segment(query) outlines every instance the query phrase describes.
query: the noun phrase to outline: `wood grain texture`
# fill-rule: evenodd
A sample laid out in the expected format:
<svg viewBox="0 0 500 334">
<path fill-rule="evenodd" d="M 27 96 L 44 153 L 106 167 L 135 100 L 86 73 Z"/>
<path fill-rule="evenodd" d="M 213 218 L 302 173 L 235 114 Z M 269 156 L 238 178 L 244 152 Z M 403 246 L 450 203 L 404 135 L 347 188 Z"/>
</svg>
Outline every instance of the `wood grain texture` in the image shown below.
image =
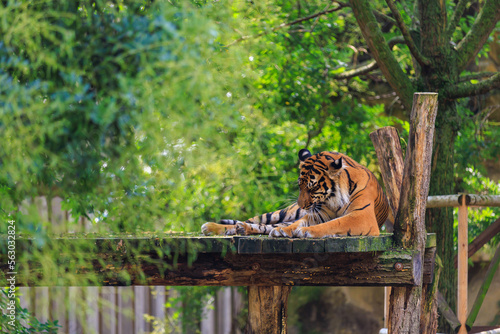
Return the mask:
<svg viewBox="0 0 500 334">
<path fill-rule="evenodd" d="M 420 259 L 415 252 L 399 249 L 392 249 L 382 252 L 334 253 L 246 254 L 229 253 L 225 254 L 209 253 L 200 253 L 194 258 L 188 254 L 179 255 L 175 257 L 164 256 L 160 257 L 151 253 L 147 256 L 143 255 L 133 261 L 125 254 L 120 257 L 99 253 L 100 260 L 95 262 L 89 267 L 81 268 L 78 274 L 73 276 L 72 285 L 132 286 L 141 285 L 155 286 L 159 285 L 174 286 L 247 286 L 251 285 L 268 286 L 284 285 L 291 286 L 297 285 L 318 286 L 394 286 L 415 285 L 415 273 L 421 266 Z M 30 271 L 25 274 L 19 273 L 17 282 L 18 286 L 56 286 L 65 285 L 64 281 L 44 276 L 40 263 L 28 263 Z M 425 281 L 431 282 L 435 250 L 435 246 L 427 249 L 423 266 Z M 95 279 L 90 283 L 86 280 L 90 274 Z M 65 266 L 64 262 L 59 266 Z"/>
<path fill-rule="evenodd" d="M 406 156 L 403 169 L 401 163 L 402 153 L 399 145 L 399 137 L 395 135 L 394 131 L 388 130 L 371 136 L 375 146 L 382 145 L 386 147 L 376 149 L 384 179 L 391 180 L 386 184 L 387 194 L 393 210 L 397 213 L 394 226 L 395 244 L 405 248 L 414 249 L 420 256 L 420 262 L 424 263 L 425 255 L 423 258 L 426 239 L 424 216 L 429 185 L 434 122 L 437 110 L 437 93 L 416 93 L 414 97 L 410 123 L 410 131 Z M 421 327 L 426 330 L 432 331 L 426 323 L 434 323 L 421 318 L 423 293 L 422 286 L 423 276 L 420 276 L 415 287 L 396 287 L 391 290 L 388 328 L 390 333 L 420 333 Z M 396 183 L 390 179 L 400 177 L 401 170 L 403 170 L 401 188 L 398 199 L 398 191 L 389 189 L 397 187 Z M 393 166 L 386 161 L 390 161 L 399 165 Z M 430 307 L 426 310 L 431 310 L 436 308 Z M 398 203 L 397 208 L 394 203 Z"/>
<path fill-rule="evenodd" d="M 395 218 L 398 209 L 400 194 L 404 169 L 404 164 L 402 151 L 398 131 L 393 127 L 384 127 L 373 132 L 369 135 L 372 141 L 377 155 L 385 187 L 385 191 Z"/>
<path fill-rule="evenodd" d="M 436 93 L 415 93 L 410 121 L 410 130 L 404 168 L 403 179 L 399 204 L 394 226 L 395 244 L 403 247 L 413 249 L 419 254 L 424 255 L 426 235 L 425 228 L 425 214 L 430 178 L 430 170 L 432 155 L 432 147 L 434 132 L 434 124 L 437 112 L 438 101 Z M 399 288 L 392 289 L 390 300 L 389 333 L 421 333 L 421 322 L 429 322 L 425 318 L 433 315 L 429 314 L 422 315 L 422 302 L 434 302 L 433 300 L 425 301 L 425 297 L 432 298 L 432 296 L 423 295 L 422 282 L 422 276 L 418 277 L 417 285 L 413 287 Z M 436 330 L 424 325 L 422 328 L 434 333 Z"/>
<path fill-rule="evenodd" d="M 287 334 L 287 319 L 288 297 L 291 290 L 291 286 L 248 286 L 248 292 L 249 312 L 247 325 L 245 329 L 245 333 L 250 334 L 259 334 L 263 333 L 276 334 Z"/>
<path fill-rule="evenodd" d="M 462 196 L 458 214 L 458 276 L 457 299 L 457 316 L 462 326 L 460 326 L 459 333 L 463 334 L 468 332 L 465 326 L 467 318 L 468 280 L 468 257 L 467 253 L 468 247 L 468 209 L 466 205 L 466 200 L 464 196 Z"/>
</svg>

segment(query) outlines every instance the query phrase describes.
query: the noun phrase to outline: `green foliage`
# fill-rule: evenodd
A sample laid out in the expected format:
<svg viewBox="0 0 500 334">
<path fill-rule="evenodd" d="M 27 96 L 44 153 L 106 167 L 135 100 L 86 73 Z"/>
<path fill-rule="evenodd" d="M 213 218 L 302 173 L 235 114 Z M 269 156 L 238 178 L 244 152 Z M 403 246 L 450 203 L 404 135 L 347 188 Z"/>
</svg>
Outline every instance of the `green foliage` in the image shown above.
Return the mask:
<svg viewBox="0 0 500 334">
<path fill-rule="evenodd" d="M 486 170 L 484 162 L 498 160 L 500 149 L 500 128 L 497 123 L 488 120 L 488 115 L 492 110 L 488 108 L 475 114 L 464 106 L 460 104 L 458 110 L 463 120 L 463 124 L 462 129 L 457 138 L 456 145 L 457 164 L 455 172 L 457 181 L 457 192 L 464 192 L 473 194 L 488 195 L 500 195 L 500 182 L 493 180 L 486 176 Z M 487 207 L 483 208 L 469 209 L 469 241 L 471 241 L 481 233 L 488 226 L 500 217 L 500 209 L 493 207 Z M 488 243 L 492 246 L 498 244 L 500 238 L 497 236 Z M 458 211 L 455 209 L 455 226 L 459 226 L 457 218 Z M 457 230 L 455 229 L 455 239 Z"/>
<path fill-rule="evenodd" d="M 0 221 L 15 219 L 17 235 L 36 237 L 39 244 L 31 253 L 19 254 L 18 263 L 38 260 L 45 275 L 71 283 L 75 271 L 96 259 L 92 248 L 77 252 L 48 242 L 55 231 L 49 211 L 46 216 L 40 213 L 37 196 L 62 197 L 64 210 L 71 211 L 73 228 L 81 215 L 92 219 L 92 231 L 104 233 L 135 233 L 143 231 L 198 231 L 202 223 L 223 218 L 243 219 L 286 206 L 297 198 L 297 152 L 306 146 L 312 151 L 337 150 L 348 154 L 377 173 L 378 165 L 368 134 L 380 126 L 393 125 L 402 130 L 401 137 L 407 138 L 408 124 L 403 116 L 397 118 L 393 115 L 395 99 L 380 105 L 376 97 L 389 88 L 377 70 L 374 76 L 338 79 L 337 75 L 354 66 L 371 61 L 352 12 L 348 9 L 300 21 L 304 17 L 337 6 L 320 1 L 238 2 L 224 3 L 200 1 L 182 2 L 102 1 L 62 2 L 40 0 L 36 1 L 3 1 L 0 8 L 0 136 L 3 140 L 0 152 Z M 499 193 L 499 186 L 486 179 L 480 161 L 499 158 L 498 125 L 483 120 L 485 115 L 471 113 L 462 105 L 458 110 L 464 121 L 456 146 L 458 160 L 456 177 L 462 181 L 461 191 Z M 182 289 L 175 302 L 184 305 L 179 315 L 187 325 L 190 319 L 200 319 L 201 306 L 214 289 Z M 407 46 L 395 45 L 393 53 L 410 78 L 416 76 Z M 493 210 L 481 210 L 471 226 L 472 237 L 499 213 Z M 470 28 L 473 21 L 468 14 L 454 33 L 458 41 Z M 383 23 L 386 40 L 401 34 L 395 25 Z M 56 261 L 72 263 L 69 272 L 62 272 Z M 402 16 L 408 24 L 415 19 L 407 12 Z M 397 4 L 404 12 L 410 4 L 404 1 Z M 384 15 L 390 12 L 383 6 L 376 6 Z M 0 224 L 0 232 L 6 233 L 6 224 Z M 89 276 L 89 283 L 95 283 L 95 277 Z"/>
<path fill-rule="evenodd" d="M 20 302 L 18 297 L 14 299 L 10 299 L 8 289 L 2 289 L 0 297 L 0 309 L 5 310 L 5 312 L 0 312 L 0 331 L 3 333 L 13 333 L 20 334 L 39 333 L 56 334 L 61 326 L 58 325 L 58 321 L 49 321 L 42 323 L 26 309 L 21 307 Z M 8 307 L 12 307 L 10 300 L 14 301 L 15 322 L 10 316 L 11 313 Z M 18 289 L 16 294 L 18 295 Z M 12 325 L 14 322 L 14 328 Z"/>
</svg>

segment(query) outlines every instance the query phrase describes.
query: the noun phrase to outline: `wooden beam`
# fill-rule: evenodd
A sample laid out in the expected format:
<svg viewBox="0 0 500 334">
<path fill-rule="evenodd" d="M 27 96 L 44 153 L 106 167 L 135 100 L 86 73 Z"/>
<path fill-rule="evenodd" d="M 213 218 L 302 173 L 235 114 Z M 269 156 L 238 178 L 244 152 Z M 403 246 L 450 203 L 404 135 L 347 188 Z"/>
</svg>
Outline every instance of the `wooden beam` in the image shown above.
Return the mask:
<svg viewBox="0 0 500 334">
<path fill-rule="evenodd" d="M 485 229 L 482 233 L 473 240 L 468 246 L 468 256 L 469 258 L 477 252 L 482 246 L 488 242 L 495 236 L 500 233 L 500 218 L 499 218 Z M 457 260 L 458 256 L 454 257 L 455 269 L 457 266 Z"/>
<path fill-rule="evenodd" d="M 500 261 L 500 245 L 499 245 L 492 260 L 491 261 L 483 282 L 468 316 L 466 323 L 467 327 L 471 328 L 474 323 L 490 286 L 494 276 L 498 268 Z"/>
<path fill-rule="evenodd" d="M 460 322 L 461 326 L 458 333 L 461 334 L 466 334 L 467 332 L 466 326 L 467 314 L 468 276 L 468 258 L 467 254 L 468 242 L 468 223 L 467 219 L 468 213 L 465 196 L 461 197 L 462 202 L 459 208 L 458 219 L 458 279 L 457 286 L 458 284 L 457 303 L 457 316 Z"/>
<path fill-rule="evenodd" d="M 112 285 L 127 286 L 132 285 L 201 286 L 292 286 L 296 285 L 319 286 L 400 286 L 415 284 L 417 271 L 422 267 L 419 254 L 401 249 L 395 249 L 382 252 L 342 253 L 264 254 L 246 254 L 228 253 L 224 255 L 215 253 L 186 254 L 158 257 L 153 253 L 137 254 L 133 260 L 126 254 L 119 256 L 102 253 L 95 254 L 99 260 L 85 266 L 79 266 L 78 272 L 72 273 L 70 282 L 62 277 L 49 276 L 57 273 L 45 273 L 41 264 L 34 260 L 22 265 L 30 270 L 18 272 L 16 279 L 16 286 Z M 435 247 L 429 249 L 429 253 L 423 264 L 426 280 L 431 281 Z M 62 269 L 69 267 L 69 262 L 56 263 Z M 0 269 L 7 273 L 5 265 L 1 264 Z"/>
<path fill-rule="evenodd" d="M 438 307 L 441 314 L 446 320 L 450 326 L 454 331 L 456 333 L 461 326 L 460 322 L 452 309 L 451 309 L 443 295 L 439 291 L 438 294 Z"/>
<path fill-rule="evenodd" d="M 313 239 L 282 239 L 274 246 L 276 239 L 265 237 L 203 237 L 139 238 L 135 237 L 74 239 L 69 238 L 46 241 L 42 248 L 38 248 L 37 240 L 17 239 L 17 251 L 24 256 L 19 258 L 20 269 L 15 281 L 18 286 L 110 285 L 201 285 L 242 286 L 257 285 L 261 286 L 294 285 L 371 285 L 378 286 L 415 284 L 415 275 L 421 266 L 414 252 L 392 248 L 392 235 L 377 237 L 356 237 Z M 423 268 L 425 281 L 431 281 L 435 251 L 435 236 L 430 234 Z M 39 260 L 40 254 L 58 254 L 57 259 L 50 258 L 50 265 L 59 270 L 46 271 Z M 0 279 L 9 271 L 3 258 L 7 255 L 0 250 Z"/>
<path fill-rule="evenodd" d="M 427 208 L 457 207 L 459 207 L 461 202 L 461 195 L 460 194 L 456 195 L 428 196 Z M 485 195 L 465 194 L 466 201 L 466 205 L 471 206 L 477 206 L 496 207 L 500 206 L 500 195 Z"/>
</svg>

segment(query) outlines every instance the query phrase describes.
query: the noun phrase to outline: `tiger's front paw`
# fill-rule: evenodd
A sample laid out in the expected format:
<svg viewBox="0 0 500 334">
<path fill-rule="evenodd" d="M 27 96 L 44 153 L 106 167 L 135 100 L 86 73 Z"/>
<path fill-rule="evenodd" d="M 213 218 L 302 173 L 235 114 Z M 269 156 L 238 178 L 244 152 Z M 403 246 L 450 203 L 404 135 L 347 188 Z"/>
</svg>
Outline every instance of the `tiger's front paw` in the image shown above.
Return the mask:
<svg viewBox="0 0 500 334">
<path fill-rule="evenodd" d="M 235 233 L 238 235 L 247 235 L 251 234 L 250 231 L 250 227 L 247 223 L 243 222 L 237 222 L 236 225 L 235 229 Z"/>
<path fill-rule="evenodd" d="M 286 237 L 290 238 L 293 237 L 293 234 L 291 230 L 287 228 L 277 227 L 273 229 L 272 229 L 269 235 L 271 237 Z"/>
<path fill-rule="evenodd" d="M 300 238 L 313 238 L 317 237 L 314 233 L 309 227 L 298 227 L 294 232 L 294 236 Z"/>
<path fill-rule="evenodd" d="M 211 222 L 207 222 L 201 226 L 201 230 L 203 234 L 208 236 L 211 235 L 234 235 L 235 233 L 235 228 L 232 226 L 227 226 Z"/>
</svg>

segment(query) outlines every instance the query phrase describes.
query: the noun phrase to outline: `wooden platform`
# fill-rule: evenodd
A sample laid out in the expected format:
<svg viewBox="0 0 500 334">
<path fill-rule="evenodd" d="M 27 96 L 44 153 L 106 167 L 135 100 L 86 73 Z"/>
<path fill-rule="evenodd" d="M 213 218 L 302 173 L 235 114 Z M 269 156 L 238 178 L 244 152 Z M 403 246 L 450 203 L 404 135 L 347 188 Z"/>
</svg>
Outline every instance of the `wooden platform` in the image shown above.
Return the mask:
<svg viewBox="0 0 500 334">
<path fill-rule="evenodd" d="M 172 236 L 168 235 L 158 235 L 143 237 L 124 235 L 103 238 L 90 235 L 83 237 L 62 237 L 46 241 L 42 247 L 34 239 L 17 239 L 16 250 L 27 255 L 34 252 L 52 254 L 59 249 L 63 252 L 55 263 L 59 269 L 67 267 L 69 271 L 74 271 L 72 260 L 92 255 L 95 259 L 89 263 L 82 263 L 73 274 L 69 283 L 64 277 L 48 277 L 41 264 L 27 257 L 29 263 L 21 263 L 16 282 L 18 286 L 90 285 L 107 285 L 160 285 L 179 286 L 183 285 L 200 286 L 214 285 L 225 286 L 291 286 L 295 285 L 354 286 L 393 286 L 414 285 L 417 272 L 424 270 L 424 282 L 432 282 L 436 240 L 434 234 L 428 234 L 425 256 L 423 265 L 415 252 L 393 247 L 393 238 L 390 234 L 377 237 L 342 237 L 322 239 L 298 239 L 259 237 L 207 237 L 195 235 Z M 3 274 L 9 271 L 1 260 Z M 6 253 L 0 249 L 0 258 Z"/>
</svg>

